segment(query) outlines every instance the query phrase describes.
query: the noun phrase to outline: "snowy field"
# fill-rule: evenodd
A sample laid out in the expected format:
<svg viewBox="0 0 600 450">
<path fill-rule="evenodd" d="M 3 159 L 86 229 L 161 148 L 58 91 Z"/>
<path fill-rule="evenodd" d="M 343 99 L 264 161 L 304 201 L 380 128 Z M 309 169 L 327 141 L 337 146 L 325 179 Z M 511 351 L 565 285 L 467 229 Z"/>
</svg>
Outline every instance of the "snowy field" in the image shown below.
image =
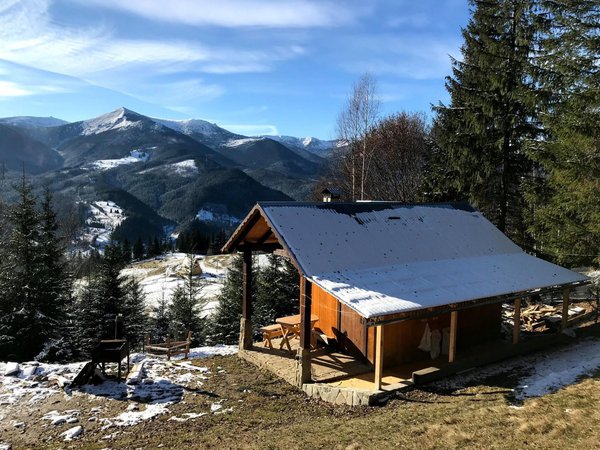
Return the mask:
<svg viewBox="0 0 600 450">
<path fill-rule="evenodd" d="M 187 255 L 183 253 L 173 253 L 135 263 L 122 271 L 122 275 L 136 278 L 140 283 L 146 298 L 146 304 L 149 309 L 157 305 L 163 298 L 169 302 L 174 290 L 179 286 L 183 286 L 185 274 L 187 269 Z M 200 295 L 201 303 L 204 304 L 202 311 L 203 316 L 209 315 L 217 306 L 217 298 L 222 290 L 227 268 L 232 257 L 228 255 L 221 255 L 209 256 L 197 255 L 196 258 L 200 260 L 200 266 L 203 274 L 195 277 L 201 286 Z"/>
<path fill-rule="evenodd" d="M 90 203 L 88 207 L 89 213 L 82 233 L 79 238 L 80 244 L 83 248 L 88 249 L 93 242 L 101 251 L 110 241 L 110 237 L 115 228 L 121 224 L 126 218 L 123 208 L 111 201 L 95 201 Z"/>
<path fill-rule="evenodd" d="M 140 283 L 146 298 L 146 305 L 149 310 L 157 305 L 163 298 L 169 302 L 175 288 L 184 284 L 185 273 L 188 269 L 187 254 L 183 253 L 172 253 L 134 263 L 121 272 L 122 275 L 136 278 Z M 194 256 L 199 260 L 203 274 L 195 277 L 202 287 L 199 295 L 201 304 L 203 304 L 201 315 L 205 317 L 211 314 L 218 305 L 218 297 L 222 290 L 226 275 L 227 269 L 231 263 L 232 255 L 215 255 L 209 256 L 198 255 Z M 258 255 L 256 264 L 260 267 L 265 267 L 268 263 L 267 255 Z"/>
<path fill-rule="evenodd" d="M 171 405 L 184 401 L 187 392 L 201 391 L 203 383 L 215 374 L 210 368 L 194 364 L 194 360 L 216 355 L 229 355 L 237 352 L 237 347 L 232 346 L 197 347 L 191 350 L 188 361 L 175 357 L 170 361 L 140 353 L 131 355 L 131 363 L 135 365 L 126 384 L 108 380 L 96 385 L 85 385 L 81 388 L 69 387 L 70 383 L 82 367 L 84 363 L 64 364 L 24 363 L 18 366 L 14 363 L 0 363 L 0 427 L 7 426 L 24 429 L 30 425 L 25 420 L 15 421 L 10 414 L 24 408 L 37 408 L 43 403 L 58 404 L 51 399 L 75 400 L 82 396 L 89 400 L 97 400 L 98 404 L 85 411 L 73 408 L 61 410 L 53 409 L 43 415 L 41 420 L 49 426 L 59 428 L 62 439 L 66 441 L 76 439 L 84 433 L 87 424 L 99 425 L 106 434 L 103 439 L 108 439 L 121 428 L 135 425 L 160 415 L 169 415 Z M 208 414 L 223 414 L 231 411 L 233 407 L 224 399 L 215 399 L 206 410 L 187 412 L 179 416 L 171 415 L 168 420 L 181 422 L 201 417 Z M 84 422 L 80 419 L 84 415 L 89 418 Z"/>
</svg>

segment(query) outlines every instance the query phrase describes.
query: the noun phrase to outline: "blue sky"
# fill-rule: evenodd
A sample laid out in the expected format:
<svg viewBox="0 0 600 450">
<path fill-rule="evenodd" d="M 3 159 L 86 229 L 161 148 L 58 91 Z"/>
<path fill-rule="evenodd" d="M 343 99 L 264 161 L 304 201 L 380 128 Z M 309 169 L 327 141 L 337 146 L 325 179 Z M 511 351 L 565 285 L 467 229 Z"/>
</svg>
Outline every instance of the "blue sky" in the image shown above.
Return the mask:
<svg viewBox="0 0 600 450">
<path fill-rule="evenodd" d="M 22 0 L 0 0 L 0 116 L 28 115 L 53 116 L 72 121 L 90 118 L 123 106 L 151 116 L 176 119 L 201 118 L 243 134 L 278 134 L 335 138 L 335 120 L 355 80 L 367 71 L 376 78 L 384 114 L 404 110 L 430 112 L 430 104 L 446 99 L 444 78 L 450 71 L 449 55 L 458 56 L 461 43 L 460 28 L 466 25 L 468 18 L 468 0 L 339 0 Z"/>
</svg>

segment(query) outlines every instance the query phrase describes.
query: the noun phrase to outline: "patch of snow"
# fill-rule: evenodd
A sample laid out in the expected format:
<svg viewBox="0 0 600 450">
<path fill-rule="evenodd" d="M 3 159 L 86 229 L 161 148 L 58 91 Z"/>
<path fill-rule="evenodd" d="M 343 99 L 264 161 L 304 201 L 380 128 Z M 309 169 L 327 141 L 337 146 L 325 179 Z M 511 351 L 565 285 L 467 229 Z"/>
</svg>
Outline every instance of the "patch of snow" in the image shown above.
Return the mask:
<svg viewBox="0 0 600 450">
<path fill-rule="evenodd" d="M 253 137 L 249 137 L 247 138 L 235 139 L 231 139 L 224 144 L 225 147 L 232 148 L 239 147 L 239 146 L 259 141 L 265 139 L 262 137 L 257 137 L 259 138 Z"/>
<path fill-rule="evenodd" d="M 78 239 L 79 243 L 87 246 L 91 245 L 102 251 L 106 245 L 110 242 L 111 235 L 115 228 L 121 224 L 127 217 L 123 209 L 118 205 L 111 201 L 94 201 L 88 205 L 88 217 L 86 220 L 86 226 Z"/>
<path fill-rule="evenodd" d="M 167 413 L 169 410 L 165 404 L 148 404 L 144 410 L 138 411 L 126 411 L 111 419 L 112 423 L 116 426 L 124 427 L 125 426 L 132 426 L 160 415 Z"/>
<path fill-rule="evenodd" d="M 212 210 L 201 208 L 196 215 L 196 218 L 201 221 L 208 222 L 215 222 L 226 223 L 232 225 L 242 222 L 239 218 L 226 214 L 210 211 Z"/>
<path fill-rule="evenodd" d="M 65 442 L 66 441 L 70 441 L 79 437 L 83 432 L 83 427 L 79 425 L 72 428 L 60 434 L 62 435 L 59 436 L 64 437 Z"/>
<path fill-rule="evenodd" d="M 217 403 L 212 403 L 211 406 L 211 412 L 214 413 L 218 411 L 224 407 L 221 404 Z"/>
<path fill-rule="evenodd" d="M 77 417 L 79 414 L 78 410 L 65 411 L 65 413 L 61 413 L 55 410 L 54 410 L 45 414 L 42 418 L 44 420 L 49 420 L 51 424 L 56 426 L 61 425 L 67 423 L 74 423 L 78 421 Z"/>
<path fill-rule="evenodd" d="M 199 347 L 190 349 L 189 358 L 190 359 L 204 358 L 212 356 L 220 355 L 222 356 L 235 354 L 238 350 L 238 346 L 232 345 L 218 345 L 214 346 Z"/>
<path fill-rule="evenodd" d="M 145 152 L 141 150 L 132 150 L 129 156 L 123 157 L 124 158 L 112 159 L 98 160 L 92 163 L 91 163 L 90 167 L 103 171 L 112 169 L 119 166 L 141 162 L 147 162 L 150 157 L 149 153 Z"/>
<path fill-rule="evenodd" d="M 186 160 L 176 163 L 169 165 L 175 173 L 183 176 L 187 176 L 194 175 L 198 173 L 198 169 L 194 160 L 190 159 L 191 160 Z"/>
<path fill-rule="evenodd" d="M 169 418 L 169 421 L 184 422 L 189 421 L 187 420 L 198 418 L 206 415 L 209 413 L 183 413 L 181 417 L 173 416 Z"/>
<path fill-rule="evenodd" d="M 583 377 L 591 375 L 600 368 L 600 338 L 591 338 L 560 349 L 511 359 L 507 361 L 480 368 L 467 374 L 458 375 L 434 383 L 434 385 L 454 389 L 462 388 L 477 381 L 503 374 L 512 373 L 524 373 L 528 374 L 519 379 L 515 392 L 515 399 L 520 400 L 527 398 L 542 396 L 574 383 Z"/>
</svg>

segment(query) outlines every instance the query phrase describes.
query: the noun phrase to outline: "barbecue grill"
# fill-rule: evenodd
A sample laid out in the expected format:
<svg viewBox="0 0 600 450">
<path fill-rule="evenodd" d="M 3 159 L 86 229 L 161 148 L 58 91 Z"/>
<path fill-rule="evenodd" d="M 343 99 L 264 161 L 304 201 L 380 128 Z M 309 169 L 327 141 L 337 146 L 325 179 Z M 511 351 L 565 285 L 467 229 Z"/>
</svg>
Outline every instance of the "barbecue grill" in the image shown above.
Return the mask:
<svg viewBox="0 0 600 450">
<path fill-rule="evenodd" d="M 92 364 L 95 365 L 100 364 L 102 372 L 105 374 L 105 363 L 117 363 L 118 367 L 118 379 L 121 380 L 121 372 L 122 368 L 121 363 L 124 358 L 127 357 L 127 373 L 129 370 L 129 346 L 128 341 L 120 339 L 113 339 L 111 340 L 102 340 L 92 352 Z"/>
</svg>

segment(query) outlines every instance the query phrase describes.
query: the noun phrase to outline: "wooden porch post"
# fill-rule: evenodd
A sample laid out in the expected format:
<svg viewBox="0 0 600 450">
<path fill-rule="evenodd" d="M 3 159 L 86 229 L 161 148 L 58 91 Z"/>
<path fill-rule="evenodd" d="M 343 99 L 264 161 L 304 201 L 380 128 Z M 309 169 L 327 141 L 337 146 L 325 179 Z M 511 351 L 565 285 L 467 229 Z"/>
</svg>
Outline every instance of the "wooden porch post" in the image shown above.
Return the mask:
<svg viewBox="0 0 600 450">
<path fill-rule="evenodd" d="M 450 364 L 455 361 L 456 351 L 457 324 L 457 319 L 458 311 L 451 311 L 450 322 L 450 336 L 448 360 Z"/>
<path fill-rule="evenodd" d="M 513 322 L 514 320 L 513 331 L 513 344 L 517 344 L 519 342 L 520 330 L 520 318 L 521 302 L 521 298 L 517 298 L 516 300 L 515 298 L 514 309 L 514 315 Z"/>
<path fill-rule="evenodd" d="M 242 278 L 243 276 L 242 314 L 240 324 L 240 335 L 239 346 L 240 350 L 244 350 L 251 349 L 253 341 L 252 336 L 252 321 L 251 319 L 252 313 L 252 252 L 250 248 L 243 248 L 243 269 Z"/>
<path fill-rule="evenodd" d="M 312 292 L 312 284 L 301 274 L 300 285 L 300 313 L 301 317 L 300 332 L 300 348 L 298 349 L 297 360 L 298 365 L 297 370 L 297 378 L 298 386 L 301 387 L 305 383 L 311 382 L 311 365 L 310 352 L 312 331 L 311 316 Z"/>
<path fill-rule="evenodd" d="M 564 290 L 563 288 L 563 294 L 562 315 L 561 330 L 565 330 L 567 328 L 568 324 L 568 313 L 570 301 L 570 292 L 569 288 L 565 288 Z"/>
<path fill-rule="evenodd" d="M 375 346 L 375 378 L 374 382 L 375 386 L 375 390 L 381 390 L 383 367 L 383 326 L 378 324 L 375 328 L 376 341 Z"/>
</svg>

